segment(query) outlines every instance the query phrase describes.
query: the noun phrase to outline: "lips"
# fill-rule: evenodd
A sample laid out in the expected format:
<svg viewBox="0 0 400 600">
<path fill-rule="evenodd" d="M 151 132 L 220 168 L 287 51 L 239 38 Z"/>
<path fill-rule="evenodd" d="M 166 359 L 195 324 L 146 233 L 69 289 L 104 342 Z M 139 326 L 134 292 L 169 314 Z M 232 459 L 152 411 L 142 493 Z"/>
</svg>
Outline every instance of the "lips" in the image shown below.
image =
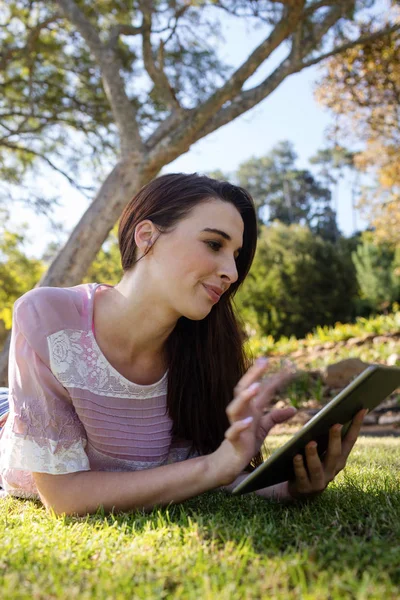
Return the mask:
<svg viewBox="0 0 400 600">
<path fill-rule="evenodd" d="M 223 290 L 222 289 L 215 286 L 214 286 L 203 284 L 203 286 L 206 290 L 208 293 L 210 297 L 214 302 L 218 302 L 223 292 Z"/>
</svg>

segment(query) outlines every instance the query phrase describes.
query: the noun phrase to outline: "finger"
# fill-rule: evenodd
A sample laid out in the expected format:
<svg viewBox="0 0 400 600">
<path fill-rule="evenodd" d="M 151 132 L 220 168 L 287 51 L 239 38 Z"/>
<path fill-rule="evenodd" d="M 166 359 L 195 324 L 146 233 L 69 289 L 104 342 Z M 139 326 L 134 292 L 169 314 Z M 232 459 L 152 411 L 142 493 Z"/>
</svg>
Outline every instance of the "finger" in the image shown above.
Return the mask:
<svg viewBox="0 0 400 600">
<path fill-rule="evenodd" d="M 325 474 L 326 478 L 331 482 L 340 469 L 340 464 L 342 456 L 342 447 L 341 432 L 344 425 L 336 424 L 329 429 L 329 439 L 327 452 L 324 460 Z"/>
<path fill-rule="evenodd" d="M 262 382 L 260 391 L 255 402 L 255 406 L 260 409 L 263 408 L 267 408 L 271 403 L 278 391 L 290 383 L 295 377 L 294 371 L 283 370 L 269 377 Z"/>
<path fill-rule="evenodd" d="M 296 484 L 297 491 L 301 493 L 307 493 L 311 490 L 311 485 L 309 479 L 308 474 L 305 468 L 303 458 L 301 454 L 294 456 L 293 462 Z"/>
<path fill-rule="evenodd" d="M 266 436 L 271 429 L 276 425 L 284 422 L 292 418 L 297 411 L 294 407 L 289 407 L 282 409 L 276 409 L 266 414 L 261 418 L 260 425 Z"/>
<path fill-rule="evenodd" d="M 306 445 L 305 450 L 307 467 L 309 478 L 311 485 L 312 491 L 322 491 L 325 489 L 326 485 L 324 469 L 317 452 L 317 443 L 313 441 Z"/>
<path fill-rule="evenodd" d="M 253 383 L 260 379 L 261 377 L 267 369 L 268 365 L 268 358 L 260 357 L 254 364 L 245 374 L 240 380 L 234 389 L 234 394 L 235 396 L 239 394 L 246 389 Z"/>
<path fill-rule="evenodd" d="M 363 419 L 369 410 L 365 409 L 359 411 L 353 419 L 352 423 L 342 442 L 342 461 L 344 458 L 344 462 L 346 462 L 347 458 L 351 451 L 356 441 L 359 434 Z"/>
<path fill-rule="evenodd" d="M 255 397 L 259 390 L 260 384 L 255 381 L 250 387 L 243 391 L 230 403 L 226 409 L 226 413 L 231 423 L 243 417 L 244 412 L 248 409 L 250 401 Z"/>
<path fill-rule="evenodd" d="M 244 419 L 237 421 L 230 426 L 225 433 L 225 438 L 232 442 L 236 441 L 239 437 L 242 431 L 249 429 L 253 421 L 253 417 L 250 416 Z"/>
</svg>

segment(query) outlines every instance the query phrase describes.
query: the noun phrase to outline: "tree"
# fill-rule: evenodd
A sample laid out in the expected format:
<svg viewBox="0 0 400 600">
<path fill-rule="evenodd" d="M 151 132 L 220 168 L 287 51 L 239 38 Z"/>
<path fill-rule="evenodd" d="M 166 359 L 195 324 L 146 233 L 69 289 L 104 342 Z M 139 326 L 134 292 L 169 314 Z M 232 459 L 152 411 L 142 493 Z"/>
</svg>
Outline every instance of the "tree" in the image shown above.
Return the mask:
<svg viewBox="0 0 400 600">
<path fill-rule="evenodd" d="M 9 217 L 7 213 L 4 209 L 0 209 L 0 348 L 3 345 L 7 336 L 7 331 L 11 328 L 12 314 L 12 308 L 15 301 L 23 294 L 34 287 L 37 283 L 45 270 L 44 264 L 39 260 L 27 257 L 24 252 L 24 244 L 26 240 L 26 227 L 21 227 L 19 231 L 13 231 L 8 228 Z"/>
<path fill-rule="evenodd" d="M 107 283 L 114 286 L 122 278 L 123 272 L 121 264 L 118 240 L 117 226 L 115 226 L 111 232 L 108 238 L 101 248 L 83 280 L 83 283 L 96 282 Z"/>
<path fill-rule="evenodd" d="M 314 233 L 333 242 L 340 236 L 336 221 L 336 215 L 330 206 L 331 198 L 331 191 L 323 185 L 307 170 L 297 169 L 295 164 L 297 156 L 290 141 L 284 141 L 279 143 L 265 156 L 258 158 L 254 157 L 240 164 L 237 170 L 228 174 L 223 174 L 219 169 L 208 174 L 212 177 L 229 180 L 247 189 L 253 197 L 257 212 L 259 223 L 269 224 L 276 220 L 289 225 L 295 223 L 308 226 Z"/>
<path fill-rule="evenodd" d="M 356 270 L 357 278 L 359 284 L 361 295 L 361 299 L 369 305 L 372 311 L 377 312 L 386 311 L 395 302 L 400 301 L 400 247 L 394 250 L 387 244 L 382 243 L 378 244 L 374 242 L 375 235 L 371 232 L 364 232 L 362 238 L 362 243 L 358 245 L 352 255 Z"/>
<path fill-rule="evenodd" d="M 245 321 L 265 335 L 273 335 L 277 340 L 281 335 L 303 337 L 318 325 L 333 325 L 337 320 L 348 321 L 353 317 L 353 300 L 357 293 L 357 283 L 354 266 L 345 245 L 331 243 L 312 233 L 309 228 L 299 225 L 286 225 L 276 221 L 270 227 L 263 226 L 255 259 L 247 279 L 237 297 L 237 306 Z"/>
<path fill-rule="evenodd" d="M 295 163 L 297 157 L 290 142 L 285 141 L 276 145 L 267 156 L 259 158 L 253 158 L 240 165 L 234 177 L 238 184 L 248 189 L 254 198 L 260 220 L 269 223 L 278 220 L 286 225 L 299 224 L 308 226 L 312 232 L 334 242 L 340 235 L 336 222 L 336 216 L 330 207 L 331 197 L 330 190 L 325 187 L 307 170 L 296 168 Z M 266 208 L 268 213 L 266 218 Z"/>
<path fill-rule="evenodd" d="M 400 63 L 400 35 L 397 29 L 382 37 L 372 38 L 366 43 L 349 48 L 340 57 L 332 57 L 325 65 L 324 75 L 319 82 L 316 92 L 317 100 L 334 111 L 336 122 L 332 137 L 340 135 L 357 144 L 360 149 L 354 155 L 354 166 L 363 172 L 375 173 L 375 184 L 364 188 L 359 202 L 371 224 L 376 230 L 376 240 L 400 246 L 400 137 L 399 133 Z M 363 27 L 364 36 L 371 34 L 374 26 L 367 22 Z"/>
<path fill-rule="evenodd" d="M 187 151 L 196 142 L 251 109 L 271 94 L 287 77 L 338 53 L 360 41 L 357 12 L 375 3 L 368 0 L 333 2 L 329 1 L 275 0 L 252 3 L 240 1 L 170 0 L 105 0 L 95 3 L 84 0 L 56 0 L 49 2 L 30 0 L 10 0 L 0 13 L 3 26 L 1 61 L 4 94 L 0 99 L 1 146 L 3 174 L 14 185 L 44 162 L 66 176 L 74 185 L 78 185 L 79 174 L 94 162 L 96 177 L 104 179 L 89 207 L 50 266 L 40 285 L 69 286 L 80 282 L 130 198 L 166 165 Z M 218 16 L 223 11 L 265 27 L 266 38 L 236 70 L 218 59 L 211 44 L 217 40 Z M 244 89 L 251 76 L 281 46 L 287 49 L 287 55 L 261 83 Z M 354 38 L 342 44 L 342 31 L 346 23 L 353 23 Z M 0 380 L 4 378 L 6 359 L 3 353 L 0 369 Z M 391 28 L 378 23 L 378 35 Z"/>
</svg>

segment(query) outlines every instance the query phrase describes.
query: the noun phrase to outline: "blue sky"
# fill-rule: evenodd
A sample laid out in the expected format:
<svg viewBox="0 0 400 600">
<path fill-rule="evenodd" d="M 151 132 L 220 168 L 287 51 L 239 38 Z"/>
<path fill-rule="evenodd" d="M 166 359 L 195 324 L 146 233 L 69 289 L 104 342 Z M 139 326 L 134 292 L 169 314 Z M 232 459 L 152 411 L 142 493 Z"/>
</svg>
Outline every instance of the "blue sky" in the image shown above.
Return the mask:
<svg viewBox="0 0 400 600">
<path fill-rule="evenodd" d="M 318 150 L 326 146 L 326 128 L 333 123 L 333 115 L 316 103 L 313 94 L 314 83 L 319 75 L 318 67 L 312 67 L 287 78 L 272 94 L 256 107 L 197 143 L 185 154 L 163 168 L 163 172 L 203 172 L 217 169 L 232 172 L 243 162 L 254 156 L 259 157 L 265 155 L 280 141 L 287 140 L 291 141 L 298 156 L 297 167 L 313 169 L 307 160 Z M 257 30 L 232 17 L 223 16 L 222 31 L 227 41 L 220 42 L 219 55 L 232 66 L 239 66 L 265 36 L 265 30 Z M 62 223 L 69 232 L 76 224 L 88 205 L 88 201 L 65 181 L 55 176 L 51 176 L 51 184 L 57 188 L 61 196 L 61 207 L 55 211 L 54 218 Z M 25 248 L 29 254 L 39 256 L 51 240 L 55 239 L 45 217 L 37 217 L 28 209 L 13 209 L 13 223 L 29 222 L 29 245 Z M 355 221 L 351 206 L 351 179 L 347 178 L 340 183 L 337 190 L 339 229 L 346 235 L 351 235 L 355 225 L 357 229 L 365 228 L 366 224 L 358 214 Z M 280 62 L 288 51 L 281 46 L 246 84 L 246 88 L 258 84 Z M 46 177 L 42 183 L 45 190 L 49 182 Z"/>
</svg>

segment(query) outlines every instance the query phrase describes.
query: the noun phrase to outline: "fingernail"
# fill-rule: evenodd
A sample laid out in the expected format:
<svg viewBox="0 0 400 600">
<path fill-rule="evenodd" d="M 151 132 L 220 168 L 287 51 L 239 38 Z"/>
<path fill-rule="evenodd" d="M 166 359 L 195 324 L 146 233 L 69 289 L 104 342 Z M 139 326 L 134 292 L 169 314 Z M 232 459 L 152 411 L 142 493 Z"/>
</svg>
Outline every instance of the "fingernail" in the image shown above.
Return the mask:
<svg viewBox="0 0 400 600">
<path fill-rule="evenodd" d="M 264 366 L 268 363 L 268 359 L 264 357 L 259 357 L 256 361 L 256 365 L 259 366 Z"/>
<path fill-rule="evenodd" d="M 252 392 L 256 390 L 260 387 L 260 383 L 259 382 L 255 382 L 253 383 L 249 386 L 248 390 Z"/>
<path fill-rule="evenodd" d="M 251 416 L 248 417 L 242 420 L 243 424 L 248 424 L 252 422 L 253 421 L 253 417 Z"/>
</svg>

